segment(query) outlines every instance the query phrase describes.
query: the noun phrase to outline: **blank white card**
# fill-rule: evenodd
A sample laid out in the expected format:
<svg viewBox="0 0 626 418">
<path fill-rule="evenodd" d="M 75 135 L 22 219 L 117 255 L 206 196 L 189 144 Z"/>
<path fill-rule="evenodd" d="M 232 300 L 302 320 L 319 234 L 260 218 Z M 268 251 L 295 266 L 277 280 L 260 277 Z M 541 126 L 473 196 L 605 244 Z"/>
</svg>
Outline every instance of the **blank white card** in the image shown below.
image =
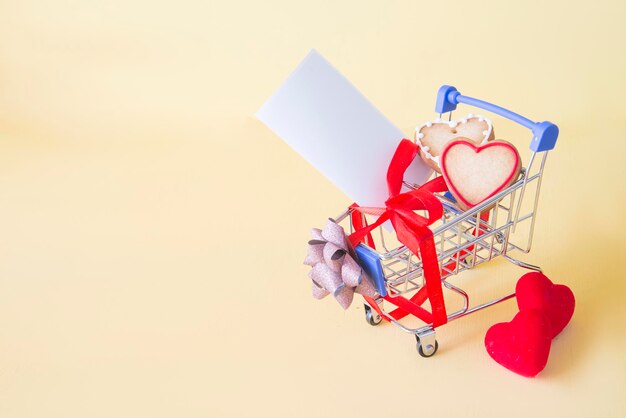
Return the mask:
<svg viewBox="0 0 626 418">
<path fill-rule="evenodd" d="M 388 196 L 386 181 L 387 168 L 397 146 L 404 135 L 341 74 L 335 69 L 316 51 L 312 50 L 288 78 L 257 112 L 256 116 L 354 201 L 362 206 L 383 206 Z M 406 172 L 405 180 L 422 185 L 431 174 L 431 170 L 418 156 Z"/>
</svg>

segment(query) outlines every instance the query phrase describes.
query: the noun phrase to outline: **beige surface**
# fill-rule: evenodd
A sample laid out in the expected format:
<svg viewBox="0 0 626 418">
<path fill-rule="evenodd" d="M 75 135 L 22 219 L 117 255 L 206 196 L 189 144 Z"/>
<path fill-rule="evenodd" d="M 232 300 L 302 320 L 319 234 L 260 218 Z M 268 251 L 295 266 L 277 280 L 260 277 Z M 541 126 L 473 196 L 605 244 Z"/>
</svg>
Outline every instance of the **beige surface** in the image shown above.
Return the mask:
<svg viewBox="0 0 626 418">
<path fill-rule="evenodd" d="M 624 108 L 624 2 L 335 2 L 241 2 L 56 1 L 0 1 L 0 417 L 240 417 L 397 416 L 626 416 L 624 236 L 626 232 L 623 175 L 626 123 Z M 579 304 L 572 323 L 553 345 L 548 367 L 535 381 L 521 378 L 492 363 L 481 344 L 486 329 L 493 323 L 510 319 L 516 310 L 511 302 L 446 326 L 439 332 L 440 352 L 429 361 L 417 357 L 412 337 L 391 326 L 369 327 L 358 304 L 344 314 L 332 300 L 312 301 L 303 260 L 308 229 L 337 213 L 350 202 L 251 115 L 312 46 L 318 48 L 409 136 L 415 124 L 432 118 L 435 89 L 442 83 L 456 84 L 463 91 L 560 124 L 562 136 L 548 163 L 534 247 L 527 259 L 543 266 L 552 279 L 572 286 Z M 466 287 L 485 297 L 510 289 L 521 272 L 500 261 L 465 275 Z M 526 151 L 526 135 L 494 118 L 497 134 Z"/>
</svg>

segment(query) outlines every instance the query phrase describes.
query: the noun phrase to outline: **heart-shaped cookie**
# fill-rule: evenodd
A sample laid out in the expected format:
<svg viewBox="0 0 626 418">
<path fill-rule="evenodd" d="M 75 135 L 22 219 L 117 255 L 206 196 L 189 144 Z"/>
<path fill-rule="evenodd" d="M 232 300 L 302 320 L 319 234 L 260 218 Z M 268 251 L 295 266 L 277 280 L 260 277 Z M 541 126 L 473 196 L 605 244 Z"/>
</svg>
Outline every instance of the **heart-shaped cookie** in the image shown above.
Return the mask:
<svg viewBox="0 0 626 418">
<path fill-rule="evenodd" d="M 522 276 L 518 281 L 516 287 L 516 295 L 519 311 L 535 309 L 544 311 L 551 323 L 552 333 L 553 338 L 557 336 L 565 327 L 569 322 L 573 315 L 575 307 L 575 299 L 573 293 L 567 286 L 555 284 L 543 274 L 539 272 L 531 272 Z"/>
<path fill-rule="evenodd" d="M 536 310 L 526 310 L 518 313 L 511 322 L 494 324 L 487 332 L 485 339 L 485 346 L 489 354 L 497 363 L 514 372 L 526 377 L 534 377 L 545 368 L 549 356 L 552 332 L 550 321 L 542 311 Z"/>
<path fill-rule="evenodd" d="M 494 139 L 494 133 L 491 121 L 481 116 L 477 116 L 470 114 L 466 117 L 461 119 L 450 121 L 444 121 L 440 119 L 426 123 L 416 128 L 415 141 L 419 145 L 421 158 L 432 168 L 440 173 L 440 156 L 447 143 L 454 139 L 461 137 L 465 138 L 478 145 L 484 144 Z"/>
<path fill-rule="evenodd" d="M 518 178 L 521 168 L 521 159 L 515 147 L 508 142 L 499 140 L 489 142 L 483 145 L 477 146 L 471 141 L 464 138 L 460 138 L 449 143 L 444 149 L 441 156 L 441 170 L 449 190 L 453 195 L 462 209 L 467 209 L 476 205 L 491 197 L 511 184 Z"/>
</svg>

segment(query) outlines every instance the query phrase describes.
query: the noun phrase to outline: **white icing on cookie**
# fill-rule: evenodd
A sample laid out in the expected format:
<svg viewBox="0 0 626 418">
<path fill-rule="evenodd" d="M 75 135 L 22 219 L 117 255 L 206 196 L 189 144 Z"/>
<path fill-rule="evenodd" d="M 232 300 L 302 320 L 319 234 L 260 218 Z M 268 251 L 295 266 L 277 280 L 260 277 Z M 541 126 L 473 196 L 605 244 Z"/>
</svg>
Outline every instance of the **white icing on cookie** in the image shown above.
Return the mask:
<svg viewBox="0 0 626 418">
<path fill-rule="evenodd" d="M 469 113 L 467 116 L 461 119 L 453 121 L 444 121 L 440 118 L 435 119 L 434 121 L 430 121 L 416 127 L 415 143 L 418 145 L 423 153 L 424 157 L 433 161 L 439 166 L 439 157 L 431 155 L 429 152 L 430 148 L 428 146 L 424 146 L 420 140 L 424 138 L 424 134 L 420 132 L 423 127 L 431 128 L 433 124 L 438 124 L 445 123 L 451 128 L 455 128 L 459 123 L 463 124 L 467 123 L 470 119 L 477 118 L 479 122 L 486 122 L 488 126 L 488 129 L 482 132 L 484 137 L 479 145 L 483 145 L 487 143 L 493 130 L 491 120 L 482 116 Z"/>
</svg>

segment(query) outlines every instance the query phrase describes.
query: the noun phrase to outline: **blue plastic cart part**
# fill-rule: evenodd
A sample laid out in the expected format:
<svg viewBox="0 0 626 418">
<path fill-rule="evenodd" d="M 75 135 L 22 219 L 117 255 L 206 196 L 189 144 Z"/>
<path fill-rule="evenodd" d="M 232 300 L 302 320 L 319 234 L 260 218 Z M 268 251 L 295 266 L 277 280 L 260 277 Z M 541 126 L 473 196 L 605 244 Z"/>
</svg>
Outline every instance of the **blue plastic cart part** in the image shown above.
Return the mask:
<svg viewBox="0 0 626 418">
<path fill-rule="evenodd" d="M 530 145 L 530 149 L 535 152 L 548 151 L 554 149 L 559 132 L 558 128 L 555 124 L 546 121 L 542 122 L 535 122 L 518 114 L 504 108 L 485 101 L 462 95 L 454 86 L 444 85 L 439 88 L 435 107 L 435 111 L 440 114 L 450 112 L 456 109 L 457 105 L 461 103 L 476 107 L 497 114 L 513 121 L 531 130 L 533 134 L 533 138 Z"/>
<path fill-rule="evenodd" d="M 386 296 L 387 292 L 385 286 L 383 270 L 379 255 L 373 250 L 359 243 L 355 248 L 359 263 L 364 270 L 369 276 L 371 278 L 376 289 L 381 296 Z"/>
<path fill-rule="evenodd" d="M 442 202 L 442 203 L 445 208 L 454 212 L 457 214 L 458 214 L 462 213 L 456 208 L 444 202 Z M 456 200 L 452 194 L 448 191 L 444 193 L 444 196 L 453 202 L 456 202 Z"/>
<path fill-rule="evenodd" d="M 444 196 L 450 200 L 454 202 L 456 202 L 456 200 L 452 194 L 448 191 L 444 193 Z"/>
</svg>

